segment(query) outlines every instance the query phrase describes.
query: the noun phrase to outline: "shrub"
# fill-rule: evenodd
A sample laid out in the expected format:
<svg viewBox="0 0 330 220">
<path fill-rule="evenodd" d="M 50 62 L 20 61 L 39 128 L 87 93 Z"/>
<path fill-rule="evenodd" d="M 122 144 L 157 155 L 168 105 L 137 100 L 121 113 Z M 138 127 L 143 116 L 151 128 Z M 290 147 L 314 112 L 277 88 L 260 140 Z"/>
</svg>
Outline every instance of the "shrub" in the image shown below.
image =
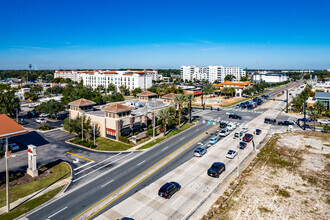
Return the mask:
<svg viewBox="0 0 330 220">
<path fill-rule="evenodd" d="M 119 140 L 125 143 L 129 143 L 130 142 L 128 138 L 129 137 L 123 136 L 119 136 Z"/>
<path fill-rule="evenodd" d="M 41 125 L 39 128 L 39 130 L 44 130 L 42 131 L 49 130 L 51 129 L 51 127 L 45 124 L 46 125 Z"/>
</svg>

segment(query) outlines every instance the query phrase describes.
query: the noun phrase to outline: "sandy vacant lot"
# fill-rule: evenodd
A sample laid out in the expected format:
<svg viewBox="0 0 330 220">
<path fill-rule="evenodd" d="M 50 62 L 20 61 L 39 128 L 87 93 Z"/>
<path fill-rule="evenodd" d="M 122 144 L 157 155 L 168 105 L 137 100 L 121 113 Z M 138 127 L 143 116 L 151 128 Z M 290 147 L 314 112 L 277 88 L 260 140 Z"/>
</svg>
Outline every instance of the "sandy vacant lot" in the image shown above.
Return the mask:
<svg viewBox="0 0 330 220">
<path fill-rule="evenodd" d="M 231 184 L 229 189 L 218 200 L 211 208 L 208 213 L 202 219 L 312 219 L 330 219 L 330 185 L 329 180 L 330 162 L 330 134 L 307 132 L 297 132 L 295 133 L 276 134 L 271 138 L 260 152 L 258 156 L 244 172 L 240 182 L 237 180 Z"/>
</svg>

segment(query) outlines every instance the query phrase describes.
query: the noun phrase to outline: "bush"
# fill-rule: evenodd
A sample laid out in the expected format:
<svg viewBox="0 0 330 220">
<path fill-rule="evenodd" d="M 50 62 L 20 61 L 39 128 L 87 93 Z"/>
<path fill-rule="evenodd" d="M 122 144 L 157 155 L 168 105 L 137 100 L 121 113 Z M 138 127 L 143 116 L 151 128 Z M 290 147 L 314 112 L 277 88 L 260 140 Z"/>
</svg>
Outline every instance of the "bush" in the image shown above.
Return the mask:
<svg viewBox="0 0 330 220">
<path fill-rule="evenodd" d="M 75 138 L 77 139 L 70 140 L 70 142 L 80 145 L 90 148 L 95 148 L 96 146 L 95 147 L 92 141 L 90 142 L 84 141 L 86 140 L 82 140 L 79 138 Z"/>
<path fill-rule="evenodd" d="M 138 132 L 134 132 L 134 135 L 138 135 L 140 133 Z"/>
<path fill-rule="evenodd" d="M 153 129 L 151 128 L 150 127 L 147 131 L 148 135 L 153 135 Z M 155 130 L 155 132 L 156 132 L 156 131 Z"/>
<path fill-rule="evenodd" d="M 130 143 L 130 142 L 128 138 L 129 137 L 123 136 L 119 136 L 119 140 L 125 143 Z"/>
<path fill-rule="evenodd" d="M 51 128 L 51 127 L 45 124 L 46 125 L 41 125 L 39 128 L 39 130 L 43 130 L 44 131 L 52 129 Z"/>
<path fill-rule="evenodd" d="M 330 126 L 329 125 L 325 125 L 323 128 L 324 131 L 329 132 L 330 132 Z"/>
</svg>

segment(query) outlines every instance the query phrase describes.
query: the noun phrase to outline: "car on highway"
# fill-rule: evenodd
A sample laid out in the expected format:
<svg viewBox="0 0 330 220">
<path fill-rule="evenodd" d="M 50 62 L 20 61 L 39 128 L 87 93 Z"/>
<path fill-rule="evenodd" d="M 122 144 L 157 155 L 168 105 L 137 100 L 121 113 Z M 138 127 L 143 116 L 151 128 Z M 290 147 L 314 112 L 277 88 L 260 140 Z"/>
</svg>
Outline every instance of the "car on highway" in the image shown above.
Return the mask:
<svg viewBox="0 0 330 220">
<path fill-rule="evenodd" d="M 284 125 L 285 126 L 294 125 L 294 123 L 290 121 L 286 121 L 288 120 L 284 121 L 278 121 L 278 125 Z"/>
<path fill-rule="evenodd" d="M 15 151 L 19 150 L 19 146 L 15 143 L 12 143 L 8 144 L 8 146 L 11 151 Z"/>
<path fill-rule="evenodd" d="M 219 132 L 219 136 L 224 137 L 226 137 L 229 133 L 228 129 L 223 129 Z"/>
<path fill-rule="evenodd" d="M 164 198 L 166 199 L 170 199 L 174 193 L 175 193 L 181 189 L 181 187 L 178 183 L 174 182 L 168 182 L 166 183 L 159 189 L 158 194 L 159 196 Z"/>
<path fill-rule="evenodd" d="M 245 133 L 246 133 L 250 130 L 247 128 L 242 128 L 242 132 Z"/>
<path fill-rule="evenodd" d="M 216 137 L 212 137 L 212 139 L 211 137 L 209 142 L 210 144 L 214 144 L 218 142 L 218 139 Z"/>
<path fill-rule="evenodd" d="M 199 147 L 197 148 L 196 148 L 194 152 L 194 156 L 198 157 L 202 157 L 207 151 L 207 150 L 208 149 Z"/>
<path fill-rule="evenodd" d="M 227 127 L 227 123 L 223 122 L 220 122 L 220 128 L 226 128 Z"/>
<path fill-rule="evenodd" d="M 226 155 L 226 159 L 227 158 L 233 159 L 236 155 L 237 157 L 237 151 L 233 150 L 229 150 Z"/>
<path fill-rule="evenodd" d="M 256 129 L 256 135 L 260 135 L 262 131 L 261 129 Z"/>
<path fill-rule="evenodd" d="M 264 123 L 269 124 L 276 124 L 276 119 L 272 118 L 265 118 L 264 121 Z"/>
<path fill-rule="evenodd" d="M 235 114 L 231 114 L 230 113 L 229 118 L 242 120 L 242 117 L 239 115 Z"/>
<path fill-rule="evenodd" d="M 36 122 L 41 123 L 46 123 L 47 122 L 46 119 L 42 118 L 38 118 L 37 117 Z"/>
<path fill-rule="evenodd" d="M 229 115 L 233 114 L 235 113 L 229 112 L 227 112 L 224 114 Z"/>
<path fill-rule="evenodd" d="M 243 132 L 235 132 L 234 137 L 234 138 L 238 138 L 242 136 L 243 134 Z"/>
<path fill-rule="evenodd" d="M 214 163 L 213 163 L 211 167 L 207 170 L 207 173 L 209 176 L 219 178 L 220 174 L 225 171 L 225 164 L 220 162 L 216 162 Z"/>
<path fill-rule="evenodd" d="M 233 123 L 229 123 L 227 127 L 229 129 L 227 130 L 232 130 L 236 129 L 236 125 Z"/>
<path fill-rule="evenodd" d="M 322 125 L 326 125 L 330 124 L 330 120 L 320 119 L 318 119 L 317 122 Z"/>
<path fill-rule="evenodd" d="M 247 147 L 247 143 L 245 142 L 240 142 L 239 145 L 240 150 L 241 149 L 245 149 Z"/>
<path fill-rule="evenodd" d="M 248 133 L 246 133 L 244 137 L 241 139 L 245 142 L 249 142 L 253 139 L 253 135 Z"/>
</svg>

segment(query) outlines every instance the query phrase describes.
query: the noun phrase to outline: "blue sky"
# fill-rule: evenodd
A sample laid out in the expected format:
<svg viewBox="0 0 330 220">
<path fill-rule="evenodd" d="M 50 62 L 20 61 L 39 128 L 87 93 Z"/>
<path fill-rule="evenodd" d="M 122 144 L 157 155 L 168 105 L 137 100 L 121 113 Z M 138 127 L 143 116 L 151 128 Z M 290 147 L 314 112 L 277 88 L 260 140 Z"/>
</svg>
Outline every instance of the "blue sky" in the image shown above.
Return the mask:
<svg viewBox="0 0 330 220">
<path fill-rule="evenodd" d="M 323 69 L 330 68 L 330 0 L 229 0 L 200 0 L 153 1 L 135 0 L 118 1 L 106 0 L 75 1 L 49 0 L 0 0 L 1 8 L 0 21 L 0 69 L 26 69 L 29 63 L 36 65 L 38 69 L 83 68 L 178 68 L 182 65 L 212 65 L 239 66 L 245 68 L 256 68 L 256 60 L 260 69 L 272 68 L 279 69 Z"/>
</svg>

